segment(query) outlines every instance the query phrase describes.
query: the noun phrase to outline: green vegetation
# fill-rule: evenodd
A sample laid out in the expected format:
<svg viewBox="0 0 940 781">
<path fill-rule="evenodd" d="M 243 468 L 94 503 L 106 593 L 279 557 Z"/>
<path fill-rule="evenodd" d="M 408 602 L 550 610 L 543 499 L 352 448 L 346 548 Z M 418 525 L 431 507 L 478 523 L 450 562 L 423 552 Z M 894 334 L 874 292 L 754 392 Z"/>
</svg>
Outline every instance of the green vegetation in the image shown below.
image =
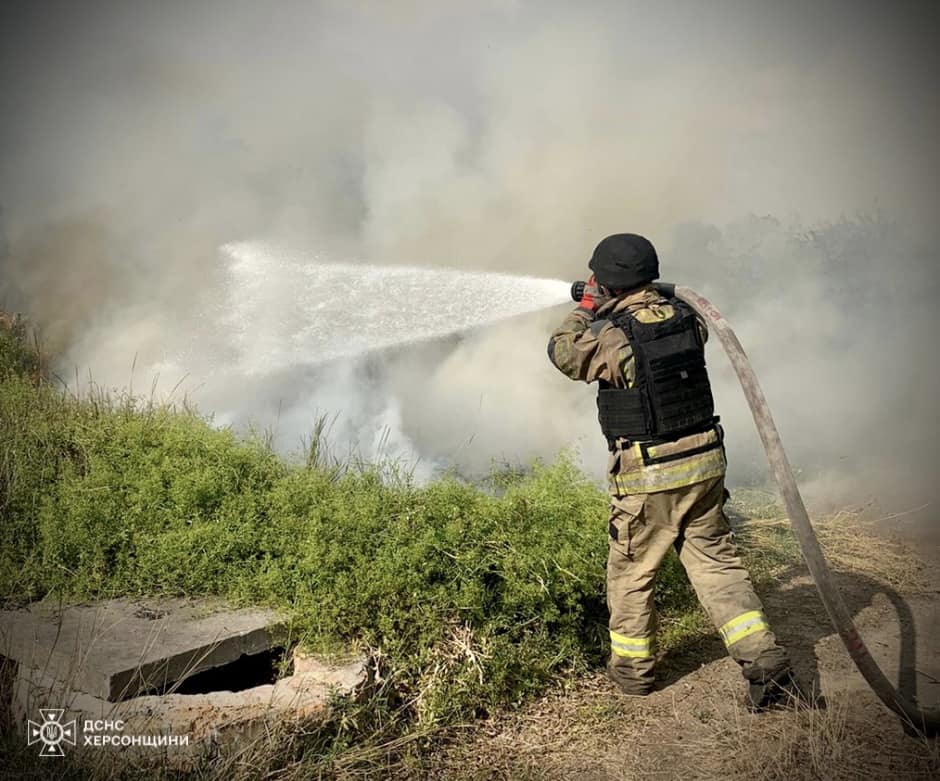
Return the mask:
<svg viewBox="0 0 940 781">
<path fill-rule="evenodd" d="M 27 346 L 26 323 L 18 318 L 11 318 L 0 312 L 0 378 L 5 378 L 9 376 L 23 376 L 35 378 L 39 376 L 41 366 L 40 355 L 36 348 Z"/>
<path fill-rule="evenodd" d="M 304 465 L 287 465 L 260 439 L 241 439 L 188 410 L 157 406 L 128 397 L 75 398 L 36 378 L 22 343 L 10 330 L 0 328 L 0 524 L 5 543 L 0 553 L 0 595 L 7 604 L 45 598 L 79 600 L 122 595 L 219 595 L 238 603 L 261 603 L 280 608 L 290 617 L 295 636 L 324 651 L 356 643 L 368 649 L 386 681 L 384 699 L 413 729 L 443 724 L 518 702 L 560 673 L 599 665 L 606 654 L 605 560 L 607 500 L 604 493 L 563 457 L 553 464 L 494 473 L 488 485 L 476 486 L 449 476 L 419 487 L 393 468 L 362 465 L 347 467 L 325 464 L 316 436 Z M 662 572 L 656 595 L 663 618 L 665 647 L 678 646 L 695 633 L 710 632 L 678 561 L 672 556 Z"/>
</svg>

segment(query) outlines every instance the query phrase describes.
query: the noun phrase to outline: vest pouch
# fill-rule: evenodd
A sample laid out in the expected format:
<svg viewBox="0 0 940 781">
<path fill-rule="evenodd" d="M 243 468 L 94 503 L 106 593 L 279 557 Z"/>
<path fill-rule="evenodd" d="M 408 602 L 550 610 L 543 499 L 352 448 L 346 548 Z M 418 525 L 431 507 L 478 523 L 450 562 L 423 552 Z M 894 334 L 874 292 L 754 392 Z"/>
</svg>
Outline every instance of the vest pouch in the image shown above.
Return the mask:
<svg viewBox="0 0 940 781">
<path fill-rule="evenodd" d="M 602 431 L 610 441 L 620 436 L 627 436 L 633 438 L 643 438 L 650 435 L 652 428 L 651 415 L 645 394 L 636 389 L 600 388 L 597 395 L 598 417 Z"/>
</svg>

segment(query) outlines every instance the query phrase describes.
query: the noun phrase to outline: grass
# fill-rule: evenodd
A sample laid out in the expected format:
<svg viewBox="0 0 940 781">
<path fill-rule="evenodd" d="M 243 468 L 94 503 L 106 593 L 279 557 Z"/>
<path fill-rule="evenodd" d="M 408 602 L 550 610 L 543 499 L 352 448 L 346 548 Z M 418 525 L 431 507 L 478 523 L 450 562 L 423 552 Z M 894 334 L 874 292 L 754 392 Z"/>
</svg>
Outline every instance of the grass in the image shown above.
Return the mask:
<svg viewBox="0 0 940 781">
<path fill-rule="evenodd" d="M 928 738 L 908 738 L 899 736 L 897 731 L 886 729 L 883 720 L 874 714 L 859 715 L 853 701 L 845 695 L 831 699 L 827 710 L 803 709 L 785 719 L 774 719 L 774 725 L 749 719 L 739 712 L 715 725 L 708 741 L 722 768 L 729 776 L 770 781 L 815 781 L 820 778 L 835 781 L 877 781 L 888 778 L 929 779 L 940 775 L 940 746 Z"/>
<path fill-rule="evenodd" d="M 394 465 L 338 464 L 323 455 L 322 424 L 312 432 L 305 462 L 290 466 L 277 457 L 264 438 L 240 438 L 187 408 L 162 406 L 138 398 L 95 391 L 79 399 L 42 380 L 39 357 L 16 328 L 0 327 L 0 527 L 5 543 L 0 553 L 0 597 L 7 606 L 41 599 L 71 601 L 142 595 L 214 595 L 235 603 L 271 605 L 288 615 L 294 635 L 313 648 L 328 652 L 354 644 L 367 650 L 383 684 L 369 703 L 344 705 L 326 731 L 294 741 L 281 762 L 333 768 L 371 761 L 462 722 L 516 706 L 558 679 L 598 667 L 606 652 L 606 495 L 564 456 L 551 464 L 495 471 L 486 485 L 473 485 L 450 475 L 419 487 Z M 677 559 L 670 555 L 660 575 L 656 595 L 664 629 L 661 647 L 667 651 L 711 631 Z M 785 535 L 772 530 L 769 546 L 779 552 L 749 558 L 758 586 L 793 556 Z"/>
<path fill-rule="evenodd" d="M 411 767 L 399 765 L 381 777 L 441 779 L 588 779 L 725 778 L 804 781 L 899 778 L 933 780 L 940 771 L 940 748 L 934 740 L 905 736 L 897 723 L 885 721 L 879 708 L 870 702 L 860 708 L 858 692 L 843 692 L 831 698 L 827 709 L 788 710 L 758 715 L 747 713 L 735 692 L 723 683 L 697 681 L 675 696 L 665 691 L 643 701 L 630 700 L 613 693 L 601 676 L 585 676 L 569 689 L 556 689 L 519 710 L 470 726 L 458 738 L 427 753 Z"/>
</svg>

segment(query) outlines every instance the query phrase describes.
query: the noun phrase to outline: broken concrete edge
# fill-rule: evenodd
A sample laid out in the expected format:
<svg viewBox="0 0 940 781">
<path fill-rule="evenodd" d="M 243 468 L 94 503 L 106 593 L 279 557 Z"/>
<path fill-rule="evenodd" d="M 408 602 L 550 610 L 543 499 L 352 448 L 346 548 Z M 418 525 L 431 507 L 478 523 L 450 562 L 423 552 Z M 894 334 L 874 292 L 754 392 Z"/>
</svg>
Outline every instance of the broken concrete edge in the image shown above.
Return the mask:
<svg viewBox="0 0 940 781">
<path fill-rule="evenodd" d="M 307 732 L 325 724 L 331 716 L 338 697 L 356 700 L 368 695 L 372 679 L 364 656 L 348 656 L 343 664 L 334 657 L 327 661 L 305 649 L 294 649 L 294 673 L 272 683 L 237 692 L 147 695 L 115 703 L 71 688 L 31 667 L 19 666 L 13 687 L 13 722 L 24 729 L 29 719 L 39 721 L 39 708 L 65 709 L 64 720 L 76 722 L 76 749 L 90 747 L 120 749 L 120 754 L 109 752 L 116 760 L 133 764 L 163 764 L 176 769 L 190 769 L 204 759 L 223 750 L 247 750 L 270 741 L 272 735 L 301 727 Z M 173 737 L 172 750 L 157 750 L 152 744 Z M 133 745 L 134 737 L 146 736 L 150 746 Z M 122 745 L 114 740 L 132 741 Z"/>
<path fill-rule="evenodd" d="M 292 640 L 290 623 L 281 615 L 267 608 L 236 608 L 219 599 L 201 599 L 156 597 L 147 599 L 119 598 L 100 603 L 63 606 L 40 602 L 23 611 L 0 611 L 0 655 L 43 671 L 48 677 L 71 681 L 71 687 L 115 702 L 144 692 L 164 689 L 190 676 L 277 647 L 288 647 Z"/>
<path fill-rule="evenodd" d="M 110 680 L 108 700 L 115 702 L 149 691 L 174 686 L 201 672 L 226 665 L 244 656 L 252 656 L 286 644 L 285 641 L 278 640 L 278 636 L 287 633 L 277 631 L 279 627 L 270 627 L 235 636 L 231 635 L 194 649 L 164 659 L 142 664 L 136 668 L 114 675 Z"/>
</svg>

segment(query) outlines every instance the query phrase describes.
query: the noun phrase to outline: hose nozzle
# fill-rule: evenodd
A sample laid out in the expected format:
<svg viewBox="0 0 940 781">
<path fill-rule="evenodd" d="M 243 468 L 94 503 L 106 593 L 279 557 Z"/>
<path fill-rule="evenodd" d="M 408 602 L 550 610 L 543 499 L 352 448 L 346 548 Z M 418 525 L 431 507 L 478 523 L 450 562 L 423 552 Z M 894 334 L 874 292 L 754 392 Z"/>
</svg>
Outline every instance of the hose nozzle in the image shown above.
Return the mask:
<svg viewBox="0 0 940 781">
<path fill-rule="evenodd" d="M 654 286 L 657 291 L 666 298 L 674 298 L 676 285 L 671 283 L 655 282 Z M 584 294 L 586 283 L 585 281 L 576 281 L 572 283 L 570 293 L 572 299 L 576 302 L 580 302 Z"/>
</svg>

